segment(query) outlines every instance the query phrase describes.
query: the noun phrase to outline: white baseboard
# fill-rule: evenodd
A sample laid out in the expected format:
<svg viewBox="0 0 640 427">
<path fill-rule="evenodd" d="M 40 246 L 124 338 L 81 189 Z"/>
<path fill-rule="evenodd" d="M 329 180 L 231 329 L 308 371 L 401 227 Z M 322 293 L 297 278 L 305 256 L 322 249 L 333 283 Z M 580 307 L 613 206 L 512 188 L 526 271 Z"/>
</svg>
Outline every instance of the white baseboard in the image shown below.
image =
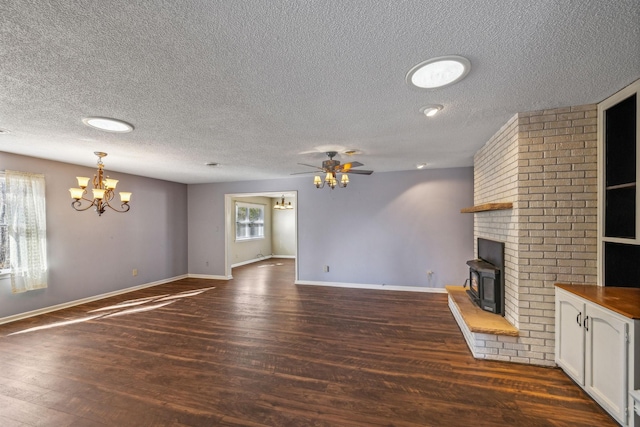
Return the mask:
<svg viewBox="0 0 640 427">
<path fill-rule="evenodd" d="M 294 282 L 297 285 L 307 285 L 324 286 L 348 288 L 369 289 L 379 290 L 402 291 L 418 292 L 437 293 L 447 293 L 446 288 L 430 288 L 415 286 L 386 285 L 384 284 L 369 284 L 351 283 L 333 282 L 309 281 L 299 280 Z"/>
<path fill-rule="evenodd" d="M 87 303 L 139 290 L 187 278 L 188 274 L 148 283 L 107 293 L 102 294 L 51 306 L 35 310 L 1 318 L 0 319 L 0 325 L 3 324 L 60 310 Z"/>
<path fill-rule="evenodd" d="M 196 274 L 187 274 L 188 278 L 208 279 L 217 280 L 229 280 L 233 279 L 233 276 L 214 275 Z"/>
<path fill-rule="evenodd" d="M 265 260 L 272 258 L 272 255 L 265 255 L 264 257 L 251 259 L 249 260 L 237 263 L 231 265 L 232 268 L 241 266 L 257 262 Z"/>
<path fill-rule="evenodd" d="M 274 255 L 276 254 L 272 255 L 272 258 L 289 259 L 294 259 L 297 257 L 294 255 Z"/>
</svg>

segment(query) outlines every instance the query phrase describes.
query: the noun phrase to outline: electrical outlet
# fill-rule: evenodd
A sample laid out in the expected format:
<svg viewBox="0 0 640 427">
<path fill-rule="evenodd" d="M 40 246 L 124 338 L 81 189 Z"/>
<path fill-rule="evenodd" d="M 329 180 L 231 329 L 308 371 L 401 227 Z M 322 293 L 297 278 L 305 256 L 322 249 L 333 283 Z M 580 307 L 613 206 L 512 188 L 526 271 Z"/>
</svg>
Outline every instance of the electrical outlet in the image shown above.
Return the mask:
<svg viewBox="0 0 640 427">
<path fill-rule="evenodd" d="M 133 269 L 132 274 L 133 276 L 137 276 L 138 275 L 138 271 L 137 269 Z"/>
<path fill-rule="evenodd" d="M 325 265 L 324 268 L 324 272 L 329 272 L 330 268 L 328 265 Z"/>
</svg>

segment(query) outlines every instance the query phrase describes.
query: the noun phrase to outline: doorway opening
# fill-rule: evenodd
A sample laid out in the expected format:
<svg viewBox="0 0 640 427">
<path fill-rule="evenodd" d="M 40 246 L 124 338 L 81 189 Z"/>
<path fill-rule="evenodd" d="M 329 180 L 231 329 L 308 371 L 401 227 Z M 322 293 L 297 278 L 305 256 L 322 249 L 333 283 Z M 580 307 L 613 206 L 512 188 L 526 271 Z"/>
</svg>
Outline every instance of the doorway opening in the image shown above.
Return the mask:
<svg viewBox="0 0 640 427">
<path fill-rule="evenodd" d="M 295 280 L 298 281 L 298 248 L 297 191 L 282 191 L 278 192 L 265 192 L 225 194 L 225 276 L 232 279 L 232 269 L 239 266 L 271 258 L 293 258 L 295 265 Z M 273 209 L 277 202 L 279 207 L 284 197 L 287 205 L 291 203 L 292 209 Z"/>
</svg>

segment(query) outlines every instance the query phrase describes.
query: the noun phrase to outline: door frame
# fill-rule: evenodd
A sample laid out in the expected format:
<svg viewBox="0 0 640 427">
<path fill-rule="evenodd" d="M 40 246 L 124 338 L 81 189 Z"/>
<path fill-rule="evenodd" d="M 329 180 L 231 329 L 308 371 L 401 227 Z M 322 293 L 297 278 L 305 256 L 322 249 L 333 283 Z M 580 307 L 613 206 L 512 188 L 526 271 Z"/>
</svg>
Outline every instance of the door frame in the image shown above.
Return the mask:
<svg viewBox="0 0 640 427">
<path fill-rule="evenodd" d="M 233 198 L 261 197 L 278 198 L 284 196 L 292 199 L 292 204 L 294 207 L 294 228 L 295 250 L 294 259 L 295 281 L 298 282 L 298 251 L 299 247 L 298 234 L 298 190 L 286 190 L 284 191 L 277 191 L 249 193 L 233 193 L 225 194 L 224 200 L 225 206 L 225 249 L 224 253 L 225 275 L 228 279 L 233 279 L 230 255 L 230 246 L 233 241 L 234 237 L 232 232 L 234 219 L 234 213 Z"/>
</svg>

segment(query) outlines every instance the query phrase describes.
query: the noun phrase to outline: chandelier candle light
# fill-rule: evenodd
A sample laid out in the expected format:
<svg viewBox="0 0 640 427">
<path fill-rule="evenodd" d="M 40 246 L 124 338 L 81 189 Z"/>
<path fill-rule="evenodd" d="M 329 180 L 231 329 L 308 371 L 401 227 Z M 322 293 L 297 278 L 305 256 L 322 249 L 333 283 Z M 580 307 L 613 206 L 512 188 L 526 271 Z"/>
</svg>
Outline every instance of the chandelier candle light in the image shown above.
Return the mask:
<svg viewBox="0 0 640 427">
<path fill-rule="evenodd" d="M 294 208 L 290 201 L 288 204 L 285 204 L 285 199 L 283 194 L 280 205 L 277 200 L 275 206 L 274 204 L 274 209 L 279 210 L 292 209 Z"/>
<path fill-rule="evenodd" d="M 110 203 L 113 199 L 115 194 L 114 191 L 119 180 L 112 179 L 104 175 L 102 158 L 108 155 L 103 152 L 93 152 L 98 158 L 97 165 L 98 169 L 92 180 L 93 187 L 92 191 L 93 199 L 84 197 L 87 193 L 87 188 L 90 178 L 86 177 L 76 177 L 80 188 L 70 188 L 69 190 L 73 201 L 71 205 L 76 211 L 85 211 L 93 206 L 100 217 L 107 207 L 117 212 L 123 213 L 129 211 L 130 207 L 129 203 L 132 192 L 120 192 L 121 210 L 113 207 Z M 91 203 L 87 206 L 82 206 L 81 200 Z"/>
</svg>

